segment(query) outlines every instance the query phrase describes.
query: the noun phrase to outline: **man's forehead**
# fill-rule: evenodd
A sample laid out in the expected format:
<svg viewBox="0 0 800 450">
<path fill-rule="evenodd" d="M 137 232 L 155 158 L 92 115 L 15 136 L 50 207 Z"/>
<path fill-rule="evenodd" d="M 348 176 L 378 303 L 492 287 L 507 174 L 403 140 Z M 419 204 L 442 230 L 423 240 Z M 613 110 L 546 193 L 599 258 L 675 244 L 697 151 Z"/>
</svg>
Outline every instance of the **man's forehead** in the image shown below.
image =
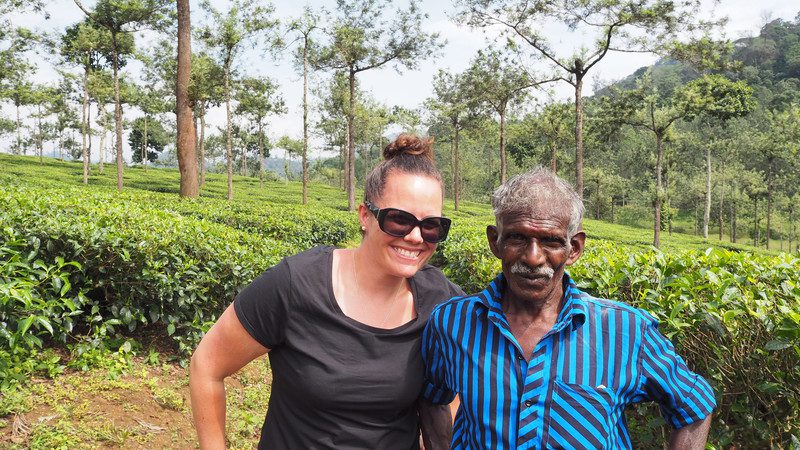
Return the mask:
<svg viewBox="0 0 800 450">
<path fill-rule="evenodd" d="M 513 223 L 524 222 L 528 221 L 554 223 L 561 224 L 565 230 L 569 226 L 570 212 L 566 205 L 542 204 L 536 204 L 523 208 L 516 208 L 507 211 L 496 218 L 499 225 L 509 225 Z"/>
</svg>

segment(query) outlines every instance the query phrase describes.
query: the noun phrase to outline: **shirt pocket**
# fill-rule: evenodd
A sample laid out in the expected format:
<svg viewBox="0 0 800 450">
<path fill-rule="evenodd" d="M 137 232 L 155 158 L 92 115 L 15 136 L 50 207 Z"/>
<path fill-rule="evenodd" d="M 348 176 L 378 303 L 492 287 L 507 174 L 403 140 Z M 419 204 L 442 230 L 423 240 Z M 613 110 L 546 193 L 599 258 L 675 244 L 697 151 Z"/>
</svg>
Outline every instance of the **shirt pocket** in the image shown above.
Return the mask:
<svg viewBox="0 0 800 450">
<path fill-rule="evenodd" d="M 609 438 L 615 394 L 612 389 L 602 386 L 594 386 L 566 383 L 556 379 L 550 406 L 550 414 L 548 424 L 548 435 L 546 448 L 565 449 L 596 449 L 613 447 Z"/>
</svg>

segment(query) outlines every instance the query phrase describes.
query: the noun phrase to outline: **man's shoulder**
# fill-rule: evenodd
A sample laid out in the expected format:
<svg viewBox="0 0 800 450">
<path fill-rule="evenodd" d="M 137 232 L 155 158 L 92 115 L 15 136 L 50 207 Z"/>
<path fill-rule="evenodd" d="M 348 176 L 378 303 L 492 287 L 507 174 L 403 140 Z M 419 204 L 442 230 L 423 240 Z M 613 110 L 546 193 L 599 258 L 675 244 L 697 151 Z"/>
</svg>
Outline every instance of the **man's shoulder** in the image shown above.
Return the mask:
<svg viewBox="0 0 800 450">
<path fill-rule="evenodd" d="M 484 296 L 486 291 L 475 294 L 467 295 L 453 297 L 437 305 L 432 312 L 431 321 L 440 323 L 445 319 L 457 315 L 463 316 L 465 315 L 470 316 L 478 311 L 487 309 Z"/>
<path fill-rule="evenodd" d="M 650 324 L 657 325 L 657 321 L 650 313 L 645 310 L 620 301 L 596 297 L 580 290 L 580 301 L 584 303 L 587 307 L 588 313 L 598 312 L 603 317 L 607 317 L 609 312 L 614 312 L 626 316 L 631 320 L 641 321 Z"/>
</svg>

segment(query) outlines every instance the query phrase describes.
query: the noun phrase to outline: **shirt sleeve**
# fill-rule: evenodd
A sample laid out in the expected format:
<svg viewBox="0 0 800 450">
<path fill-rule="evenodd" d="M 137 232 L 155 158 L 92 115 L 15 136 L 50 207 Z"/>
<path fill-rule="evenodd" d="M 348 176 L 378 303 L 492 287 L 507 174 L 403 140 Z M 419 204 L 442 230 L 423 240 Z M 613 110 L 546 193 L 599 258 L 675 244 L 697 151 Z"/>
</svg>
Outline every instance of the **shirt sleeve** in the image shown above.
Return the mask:
<svg viewBox="0 0 800 450">
<path fill-rule="evenodd" d="M 289 307 L 291 296 L 291 274 L 287 262 L 284 260 L 267 270 L 242 290 L 234 300 L 234 309 L 239 320 L 243 326 L 253 338 L 268 349 L 272 349 L 282 344 L 285 338 L 286 325 L 289 318 Z"/>
<path fill-rule="evenodd" d="M 455 394 L 447 386 L 445 360 L 442 353 L 442 344 L 440 338 L 440 326 L 441 304 L 434 310 L 423 332 L 422 341 L 422 356 L 425 369 L 425 381 L 422 395 L 424 399 L 433 404 L 448 404 L 453 401 Z"/>
<path fill-rule="evenodd" d="M 711 414 L 716 405 L 715 395 L 710 385 L 704 378 L 690 370 L 683 359 L 677 354 L 671 342 L 658 331 L 657 323 L 654 319 L 645 326 L 642 345 L 640 363 L 644 381 L 644 390 L 645 398 L 659 403 L 665 420 L 674 428 L 680 428 L 702 419 Z"/>
</svg>

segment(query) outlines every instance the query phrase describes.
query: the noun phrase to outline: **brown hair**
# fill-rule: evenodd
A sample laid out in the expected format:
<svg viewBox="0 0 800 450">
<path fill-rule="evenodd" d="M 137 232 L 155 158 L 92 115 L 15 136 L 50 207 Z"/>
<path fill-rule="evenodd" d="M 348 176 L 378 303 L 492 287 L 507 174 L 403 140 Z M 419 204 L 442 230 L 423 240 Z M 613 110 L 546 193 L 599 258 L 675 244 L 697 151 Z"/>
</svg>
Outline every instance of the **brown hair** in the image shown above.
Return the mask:
<svg viewBox="0 0 800 450">
<path fill-rule="evenodd" d="M 390 171 L 396 170 L 406 173 L 424 175 L 436 180 L 442 185 L 442 177 L 435 165 L 433 154 L 433 138 L 421 138 L 415 135 L 403 133 L 399 135 L 395 140 L 387 145 L 383 151 L 384 160 L 370 172 L 366 180 L 363 200 L 373 202 L 382 195 Z"/>
</svg>

